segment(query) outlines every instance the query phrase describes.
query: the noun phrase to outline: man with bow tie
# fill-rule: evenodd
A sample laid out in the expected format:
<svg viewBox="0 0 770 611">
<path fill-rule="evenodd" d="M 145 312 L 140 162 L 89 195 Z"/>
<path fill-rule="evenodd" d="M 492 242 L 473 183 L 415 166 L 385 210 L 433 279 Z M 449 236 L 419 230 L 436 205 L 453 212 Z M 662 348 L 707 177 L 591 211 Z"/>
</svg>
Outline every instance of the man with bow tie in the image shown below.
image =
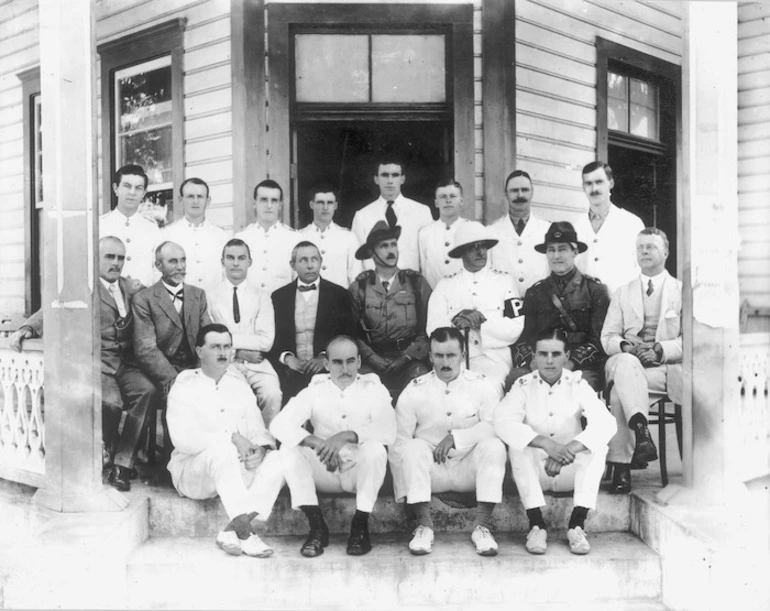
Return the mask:
<svg viewBox="0 0 770 611">
<path fill-rule="evenodd" d="M 110 466 L 109 483 L 119 490 L 128 491 L 140 438 L 146 424 L 149 408 L 156 396 L 155 386 L 135 364 L 132 346 L 133 317 L 131 311 L 131 302 L 134 295 L 132 288 L 134 284 L 121 277 L 127 251 L 121 240 L 113 236 L 106 236 L 99 241 L 99 270 L 100 280 L 97 285 L 100 297 L 101 371 L 102 399 L 102 431 L 106 465 Z M 42 309 L 30 317 L 10 338 L 10 346 L 20 352 L 23 340 L 32 337 L 41 337 L 43 333 L 43 313 Z M 127 415 L 122 432 L 118 431 L 123 410 Z"/>
</svg>

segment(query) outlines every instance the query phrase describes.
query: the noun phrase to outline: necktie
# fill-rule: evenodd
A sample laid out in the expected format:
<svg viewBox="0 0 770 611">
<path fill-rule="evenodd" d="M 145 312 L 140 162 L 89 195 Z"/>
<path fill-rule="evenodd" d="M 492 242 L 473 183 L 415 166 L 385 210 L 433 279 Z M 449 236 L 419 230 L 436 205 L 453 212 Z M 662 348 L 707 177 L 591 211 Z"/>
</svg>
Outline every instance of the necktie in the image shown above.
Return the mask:
<svg viewBox="0 0 770 611">
<path fill-rule="evenodd" d="M 117 282 L 109 284 L 109 291 L 113 298 L 116 303 L 120 317 L 122 318 L 126 316 L 127 312 L 122 298 L 118 291 L 118 287 Z"/>
<path fill-rule="evenodd" d="M 650 278 L 648 281 L 648 287 L 646 291 L 646 295 L 649 296 L 653 293 L 654 290 L 652 281 Z"/>
<path fill-rule="evenodd" d="M 233 286 L 233 299 L 232 303 L 233 311 L 233 318 L 235 323 L 238 324 L 240 321 L 240 313 L 239 302 L 237 294 L 237 286 Z"/>
<path fill-rule="evenodd" d="M 181 313 L 183 305 L 183 301 L 184 297 L 183 292 L 183 287 L 178 292 L 174 293 L 170 290 L 166 289 L 170 296 L 171 296 L 172 302 L 174 306 L 177 313 Z"/>
<path fill-rule="evenodd" d="M 516 233 L 520 236 L 525 228 L 525 224 L 523 219 L 519 219 L 515 227 Z"/>
<path fill-rule="evenodd" d="M 382 285 L 386 293 L 388 291 L 389 285 L 389 281 L 382 281 Z"/>
<path fill-rule="evenodd" d="M 303 285 L 299 284 L 297 289 L 301 292 L 312 291 L 316 290 L 316 286 L 315 284 L 307 285 Z"/>
<path fill-rule="evenodd" d="M 390 200 L 386 202 L 387 206 L 385 217 L 388 224 L 390 228 L 395 227 L 397 222 L 397 217 L 393 209 L 394 201 Z"/>
</svg>

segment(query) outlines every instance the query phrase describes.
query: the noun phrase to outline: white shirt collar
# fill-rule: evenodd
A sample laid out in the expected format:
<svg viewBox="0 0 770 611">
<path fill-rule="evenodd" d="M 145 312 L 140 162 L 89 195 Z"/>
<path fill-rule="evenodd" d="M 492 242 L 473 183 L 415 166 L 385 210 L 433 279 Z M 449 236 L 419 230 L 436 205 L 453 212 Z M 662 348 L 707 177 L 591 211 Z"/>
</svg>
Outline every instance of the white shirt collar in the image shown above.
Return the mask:
<svg viewBox="0 0 770 611">
<path fill-rule="evenodd" d="M 120 291 L 120 289 L 119 280 L 116 280 L 116 281 L 112 283 L 107 281 L 103 278 L 99 276 L 99 279 L 104 287 L 109 291 L 111 287 L 113 285 L 117 287 L 118 291 Z"/>
<path fill-rule="evenodd" d="M 405 199 L 405 198 L 401 192 L 397 197 L 393 199 L 394 203 L 394 207 L 398 206 L 401 201 Z M 380 195 L 377 201 L 381 203 L 383 207 L 387 207 L 387 200 L 381 195 Z"/>
<path fill-rule="evenodd" d="M 185 217 L 184 216 L 183 220 L 187 227 L 195 231 L 196 230 L 202 229 L 206 226 L 207 222 L 207 221 L 204 216 L 204 218 L 200 224 L 196 225 L 190 221 Z"/>
<path fill-rule="evenodd" d="M 161 282 L 166 289 L 168 291 L 172 294 L 175 295 L 180 291 L 183 289 L 184 283 L 181 283 L 175 287 L 168 284 L 164 281 L 161 278 Z"/>
<path fill-rule="evenodd" d="M 317 291 L 318 290 L 319 290 L 320 279 L 320 275 L 315 281 L 309 284 L 302 282 L 298 277 L 297 282 L 297 287 L 302 286 L 315 286 Z"/>
<path fill-rule="evenodd" d="M 649 283 L 649 280 L 652 280 L 653 288 L 657 291 L 662 285 L 665 279 L 666 272 L 665 268 L 662 272 L 654 276 L 648 276 L 643 273 L 641 274 L 642 286 L 646 289 Z"/>
</svg>

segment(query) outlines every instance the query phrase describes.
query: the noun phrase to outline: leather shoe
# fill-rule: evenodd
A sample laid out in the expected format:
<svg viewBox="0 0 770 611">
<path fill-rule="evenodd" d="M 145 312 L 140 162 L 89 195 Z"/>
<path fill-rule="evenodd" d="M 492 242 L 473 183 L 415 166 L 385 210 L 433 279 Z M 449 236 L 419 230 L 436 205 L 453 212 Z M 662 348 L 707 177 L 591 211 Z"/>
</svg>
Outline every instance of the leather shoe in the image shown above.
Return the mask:
<svg viewBox="0 0 770 611">
<path fill-rule="evenodd" d="M 637 462 L 642 461 L 651 462 L 658 459 L 658 453 L 649 431 L 647 425 L 641 425 L 636 430 L 636 447 L 634 452 L 632 461 Z"/>
<path fill-rule="evenodd" d="M 367 554 L 372 549 L 367 526 L 355 525 L 355 524 L 351 526 L 351 531 L 347 546 L 347 555 L 359 556 Z"/>
<path fill-rule="evenodd" d="M 329 535 L 328 528 L 325 523 L 321 523 L 312 526 L 309 534 L 302 546 L 300 551 L 303 556 L 308 557 L 316 557 L 324 553 L 324 549 L 329 543 Z"/>
<path fill-rule="evenodd" d="M 120 466 L 114 465 L 111 469 L 109 475 L 108 480 L 111 485 L 120 491 L 129 491 L 131 486 L 130 481 L 130 470 Z"/>
<path fill-rule="evenodd" d="M 628 494 L 631 490 L 630 465 L 625 464 L 615 463 L 613 478 L 609 490 L 610 494 Z"/>
</svg>

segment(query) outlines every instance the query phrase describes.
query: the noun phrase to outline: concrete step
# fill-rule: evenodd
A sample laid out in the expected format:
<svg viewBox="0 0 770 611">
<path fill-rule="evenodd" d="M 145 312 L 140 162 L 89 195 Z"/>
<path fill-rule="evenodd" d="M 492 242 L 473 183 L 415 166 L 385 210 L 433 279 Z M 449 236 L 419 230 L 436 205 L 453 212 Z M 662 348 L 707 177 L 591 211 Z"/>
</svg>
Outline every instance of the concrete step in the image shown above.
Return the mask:
<svg viewBox="0 0 770 611">
<path fill-rule="evenodd" d="M 298 554 L 303 537 L 265 537 L 276 553 L 268 559 L 229 556 L 216 548 L 213 537 L 154 537 L 132 553 L 127 564 L 127 595 L 130 608 L 179 609 L 283 608 L 300 609 L 423 609 L 440 605 L 451 609 L 515 607 L 545 609 L 592 609 L 596 608 L 660 609 L 661 574 L 659 557 L 631 534 L 621 533 L 589 534 L 593 552 L 586 556 L 571 555 L 563 532 L 552 531 L 547 555 L 533 557 L 524 550 L 524 535 L 499 534 L 500 555 L 486 558 L 476 555 L 467 533 L 438 533 L 432 555 L 412 557 L 407 550 L 408 535 L 373 535 L 373 552 L 363 557 L 351 557 L 345 554 L 346 536 L 335 536 L 321 558 L 307 559 Z"/>
</svg>

